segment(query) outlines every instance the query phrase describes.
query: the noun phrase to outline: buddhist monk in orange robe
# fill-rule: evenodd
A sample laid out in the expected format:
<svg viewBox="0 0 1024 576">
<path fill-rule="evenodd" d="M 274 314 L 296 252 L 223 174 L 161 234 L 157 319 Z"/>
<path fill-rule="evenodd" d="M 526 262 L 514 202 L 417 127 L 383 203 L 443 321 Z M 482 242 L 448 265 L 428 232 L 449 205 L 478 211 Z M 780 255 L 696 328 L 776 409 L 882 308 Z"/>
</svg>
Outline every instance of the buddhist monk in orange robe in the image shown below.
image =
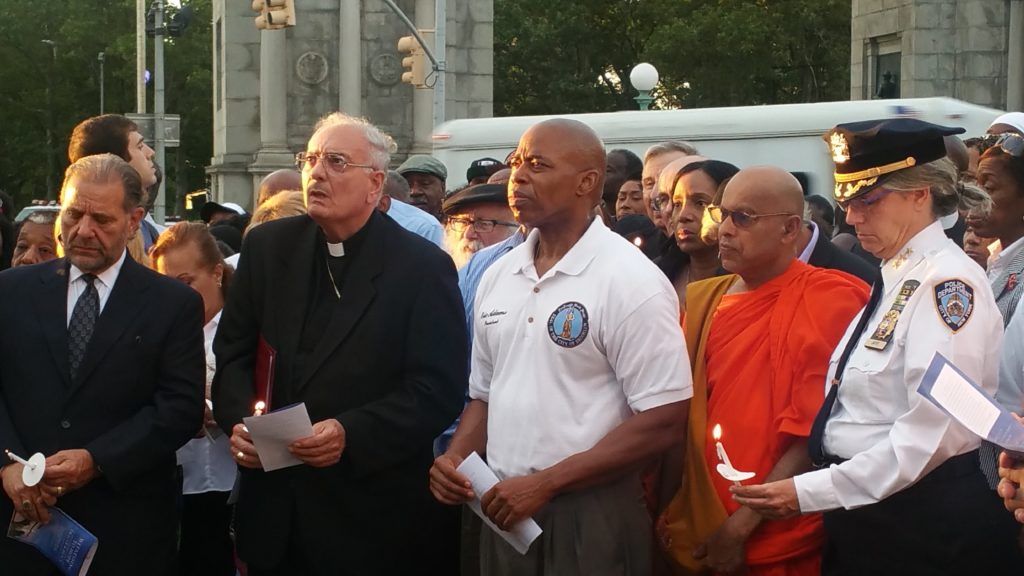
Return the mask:
<svg viewBox="0 0 1024 576">
<path fill-rule="evenodd" d="M 670 557 L 673 570 L 680 574 L 818 575 L 824 535 L 820 515 L 809 515 L 781 521 L 765 520 L 755 512 L 734 502 L 728 489 L 733 484 L 716 470 L 720 460 L 712 430 L 720 425 L 722 446 L 734 469 L 755 474 L 745 482 L 758 484 L 811 469 L 805 442 L 823 399 L 823 383 L 832 353 L 849 324 L 868 299 L 868 287 L 858 279 L 842 272 L 811 267 L 797 259 L 796 246 L 803 220 L 803 195 L 798 181 L 785 171 L 767 166 L 742 169 L 728 184 L 719 206 L 708 210 L 718 223 L 722 266 L 732 274 L 689 285 L 684 329 L 694 372 L 694 391 L 683 463 L 682 484 L 658 522 L 659 537 Z"/>
</svg>

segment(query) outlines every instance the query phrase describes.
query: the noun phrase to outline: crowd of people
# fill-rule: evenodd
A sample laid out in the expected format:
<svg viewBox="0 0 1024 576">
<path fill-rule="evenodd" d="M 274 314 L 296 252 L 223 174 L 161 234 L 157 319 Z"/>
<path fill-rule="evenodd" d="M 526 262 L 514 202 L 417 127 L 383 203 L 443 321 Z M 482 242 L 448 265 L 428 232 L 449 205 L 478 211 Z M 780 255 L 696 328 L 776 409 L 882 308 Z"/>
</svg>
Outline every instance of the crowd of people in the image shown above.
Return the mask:
<svg viewBox="0 0 1024 576">
<path fill-rule="evenodd" d="M 505 159 L 479 158 L 455 187 L 446 164 L 429 155 L 413 155 L 391 170 L 395 141 L 366 120 L 335 112 L 320 120 L 293 168 L 272 172 L 253 193 L 252 207 L 209 200 L 195 221 L 163 226 L 149 216 L 161 172 L 136 125 L 119 114 L 88 118 L 73 129 L 59 206 L 41 206 L 15 224 L 12 198 L 0 193 L 0 285 L 0 445 L 15 454 L 46 456 L 41 483 L 26 482 L 22 462 L 0 462 L 0 518 L 47 523 L 55 506 L 99 538 L 90 574 L 270 575 L 419 574 L 510 576 L 725 574 L 796 575 L 973 574 L 1024 567 L 1024 457 L 983 441 L 916 391 L 937 352 L 1010 412 L 1024 413 L 1024 217 L 1024 112 L 999 116 L 983 136 L 906 117 L 838 124 L 822 137 L 835 166 L 832 197 L 808 194 L 805 180 L 776 166 L 737 166 L 678 140 L 654 144 L 641 158 L 627 149 L 610 149 L 581 121 L 554 118 L 532 125 Z M 244 417 L 304 403 L 314 433 L 287 446 L 298 465 L 266 472 Z M 23 542 L 0 538 L 3 573 L 57 575 L 60 569 Z M 500 480 L 480 494 L 461 465 L 476 453 Z M 543 530 L 523 552 L 503 536 L 530 518 Z"/>
</svg>

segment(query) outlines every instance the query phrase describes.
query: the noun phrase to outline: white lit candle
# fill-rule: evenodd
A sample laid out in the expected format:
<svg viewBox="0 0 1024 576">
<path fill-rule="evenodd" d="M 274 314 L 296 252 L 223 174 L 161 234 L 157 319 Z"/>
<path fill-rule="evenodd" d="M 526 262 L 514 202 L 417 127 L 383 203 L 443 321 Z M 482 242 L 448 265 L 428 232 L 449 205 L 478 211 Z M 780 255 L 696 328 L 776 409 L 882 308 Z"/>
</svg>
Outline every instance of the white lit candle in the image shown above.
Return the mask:
<svg viewBox="0 0 1024 576">
<path fill-rule="evenodd" d="M 716 424 L 711 434 L 716 442 L 716 451 L 720 463 L 716 468 L 717 472 L 723 477 L 738 486 L 744 480 L 752 478 L 755 474 L 752 472 L 745 472 L 739 471 L 734 468 L 722 443 L 721 444 L 722 430 L 720 424 Z"/>
</svg>

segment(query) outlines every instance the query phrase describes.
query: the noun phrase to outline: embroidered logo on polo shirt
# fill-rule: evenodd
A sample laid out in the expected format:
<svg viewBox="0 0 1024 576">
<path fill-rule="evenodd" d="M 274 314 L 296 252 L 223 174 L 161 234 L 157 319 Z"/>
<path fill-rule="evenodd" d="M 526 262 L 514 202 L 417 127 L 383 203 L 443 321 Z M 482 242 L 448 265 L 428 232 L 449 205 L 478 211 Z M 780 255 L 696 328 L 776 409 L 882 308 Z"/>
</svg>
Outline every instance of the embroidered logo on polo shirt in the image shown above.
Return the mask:
<svg viewBox="0 0 1024 576">
<path fill-rule="evenodd" d="M 934 287 L 936 308 L 943 322 L 954 332 L 960 330 L 968 321 L 973 311 L 973 288 L 965 282 L 959 279 L 951 279 L 938 284 Z"/>
<path fill-rule="evenodd" d="M 551 314 L 547 325 L 549 336 L 555 344 L 567 348 L 573 348 L 585 341 L 589 331 L 589 322 L 587 310 L 583 305 L 577 302 L 568 302 L 561 305 Z"/>
</svg>

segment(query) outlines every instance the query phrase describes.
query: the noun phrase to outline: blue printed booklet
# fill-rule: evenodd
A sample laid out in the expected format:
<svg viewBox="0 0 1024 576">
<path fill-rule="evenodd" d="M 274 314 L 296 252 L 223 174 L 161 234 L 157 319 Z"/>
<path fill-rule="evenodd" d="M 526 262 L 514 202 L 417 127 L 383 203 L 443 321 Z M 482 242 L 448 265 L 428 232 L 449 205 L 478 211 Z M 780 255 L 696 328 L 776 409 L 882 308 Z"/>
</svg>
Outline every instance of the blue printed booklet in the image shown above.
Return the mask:
<svg viewBox="0 0 1024 576">
<path fill-rule="evenodd" d="M 50 521 L 46 524 L 33 521 L 16 512 L 12 518 L 7 535 L 11 538 L 27 544 L 37 549 L 45 556 L 66 576 L 84 576 L 88 571 L 98 545 L 98 539 L 73 519 L 58 508 L 50 508 Z"/>
<path fill-rule="evenodd" d="M 1020 453 L 1024 452 L 1024 426 L 1017 422 L 1015 418 L 974 382 L 939 353 L 936 353 L 918 389 L 919 393 L 969 430 L 982 438 L 1010 451 Z"/>
</svg>

